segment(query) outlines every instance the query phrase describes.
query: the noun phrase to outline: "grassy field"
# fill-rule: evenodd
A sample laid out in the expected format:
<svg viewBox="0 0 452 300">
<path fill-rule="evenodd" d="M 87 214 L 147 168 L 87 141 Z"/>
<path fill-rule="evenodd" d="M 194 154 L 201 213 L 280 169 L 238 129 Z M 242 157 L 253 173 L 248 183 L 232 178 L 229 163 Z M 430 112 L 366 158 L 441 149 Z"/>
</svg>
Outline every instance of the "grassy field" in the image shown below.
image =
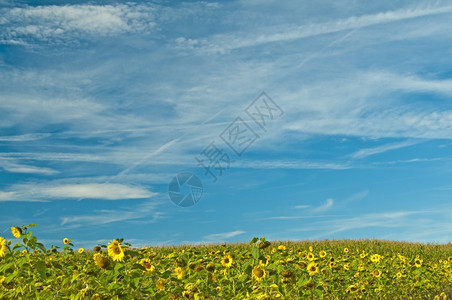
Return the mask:
<svg viewBox="0 0 452 300">
<path fill-rule="evenodd" d="M 100 245 L 92 249 L 80 249 L 71 243 L 69 238 L 62 241 L 61 245 L 46 249 L 29 230 L 33 225 L 11 228 L 16 240 L 0 239 L 0 299 L 7 299 L 313 299 L 452 299 L 452 244 L 428 244 L 371 240 L 340 240 L 281 242 L 255 238 L 249 243 L 167 247 L 134 248 L 121 239 L 114 240 L 108 245 Z"/>
</svg>

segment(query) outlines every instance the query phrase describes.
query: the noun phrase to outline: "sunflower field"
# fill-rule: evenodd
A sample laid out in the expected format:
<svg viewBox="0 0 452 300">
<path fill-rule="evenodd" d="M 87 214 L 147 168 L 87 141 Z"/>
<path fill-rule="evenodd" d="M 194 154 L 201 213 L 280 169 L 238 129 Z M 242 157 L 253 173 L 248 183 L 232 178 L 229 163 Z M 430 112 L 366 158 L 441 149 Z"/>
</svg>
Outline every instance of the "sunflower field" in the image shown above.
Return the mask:
<svg viewBox="0 0 452 300">
<path fill-rule="evenodd" d="M 14 238 L 9 240 L 0 237 L 0 299 L 452 299 L 452 245 L 427 244 L 370 240 L 337 240 L 289 242 L 270 242 L 263 238 L 254 238 L 247 244 L 190 245 L 136 248 L 120 239 L 113 240 L 107 245 L 99 245 L 91 249 L 75 248 L 69 238 L 64 238 L 59 246 L 44 247 L 30 231 L 32 225 L 10 228 Z"/>
</svg>

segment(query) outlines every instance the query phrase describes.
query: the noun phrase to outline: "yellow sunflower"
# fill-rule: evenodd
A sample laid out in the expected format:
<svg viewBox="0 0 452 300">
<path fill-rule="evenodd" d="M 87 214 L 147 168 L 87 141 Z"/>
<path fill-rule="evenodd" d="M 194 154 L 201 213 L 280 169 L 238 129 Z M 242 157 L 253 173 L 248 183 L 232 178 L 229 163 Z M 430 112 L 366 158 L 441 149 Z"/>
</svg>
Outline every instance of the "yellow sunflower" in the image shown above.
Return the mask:
<svg viewBox="0 0 452 300">
<path fill-rule="evenodd" d="M 231 268 L 230 267 L 232 266 L 233 260 L 232 256 L 229 254 L 224 257 L 223 258 L 221 262 L 221 264 L 225 267 Z"/>
<path fill-rule="evenodd" d="M 375 254 L 371 256 L 371 261 L 375 263 L 381 262 L 380 261 L 381 257 L 379 254 Z"/>
<path fill-rule="evenodd" d="M 343 249 L 344 253 L 348 253 L 349 251 L 350 250 L 346 247 Z"/>
<path fill-rule="evenodd" d="M 178 266 L 175 270 L 175 272 L 177 276 L 178 279 L 182 279 L 184 275 L 184 273 L 185 273 L 183 269 L 179 267 Z"/>
<path fill-rule="evenodd" d="M 257 266 L 255 266 L 252 271 L 253 278 L 255 278 L 255 280 L 260 281 L 266 277 L 266 270 L 259 265 Z"/>
<path fill-rule="evenodd" d="M 279 245 L 278 248 L 278 250 L 283 251 L 287 250 L 286 249 L 286 246 L 284 245 Z"/>
<path fill-rule="evenodd" d="M 20 238 L 22 234 L 22 229 L 19 227 L 11 227 L 11 231 L 14 237 L 16 238 Z"/>
<path fill-rule="evenodd" d="M 416 258 L 415 261 L 415 266 L 417 267 L 421 267 L 422 265 L 423 260 L 422 260 L 418 258 Z"/>
<path fill-rule="evenodd" d="M 93 258 L 94 258 L 95 264 L 99 267 L 104 269 L 108 269 L 110 265 L 110 260 L 105 256 L 99 253 L 96 253 Z"/>
<path fill-rule="evenodd" d="M 83 249 L 85 248 L 79 248 L 78 253 L 82 254 L 82 252 L 83 254 L 85 250 Z"/>
<path fill-rule="evenodd" d="M 66 245 L 70 243 L 70 240 L 68 238 L 64 238 L 63 241 L 64 244 Z"/>
<path fill-rule="evenodd" d="M 309 264 L 308 263 L 307 270 L 308 272 L 311 276 L 319 272 L 319 269 L 317 264 L 313 262 Z"/>
<path fill-rule="evenodd" d="M 0 237 L 0 257 L 2 257 L 6 255 L 7 248 L 6 244 L 6 240 L 2 237 Z"/>
<path fill-rule="evenodd" d="M 350 285 L 346 290 L 347 293 L 354 293 L 358 291 L 358 287 L 355 285 Z"/>
<path fill-rule="evenodd" d="M 151 260 L 149 259 L 142 259 L 140 262 L 141 265 L 145 268 L 147 272 L 151 272 L 154 271 L 155 267 L 151 262 Z"/>
<path fill-rule="evenodd" d="M 115 261 L 122 261 L 125 255 L 125 250 L 122 246 L 119 241 L 115 240 L 113 240 L 110 244 L 109 242 L 108 251 L 108 255 Z"/>
<path fill-rule="evenodd" d="M 160 291 L 164 291 L 165 289 L 165 279 L 161 278 L 158 281 L 157 279 L 156 285 L 158 290 Z"/>
<path fill-rule="evenodd" d="M 323 258 L 327 255 L 326 251 L 323 250 L 319 252 L 319 256 L 322 258 Z"/>
<path fill-rule="evenodd" d="M 214 272 L 215 270 L 215 265 L 213 263 L 209 263 L 208 265 L 207 263 L 206 270 L 210 272 Z"/>
<path fill-rule="evenodd" d="M 397 280 L 398 279 L 402 277 L 402 273 L 400 272 L 399 271 L 396 275 Z"/>
<path fill-rule="evenodd" d="M 315 255 L 313 253 L 309 253 L 307 254 L 307 258 L 309 261 L 313 261 L 315 259 Z"/>
<path fill-rule="evenodd" d="M 377 269 L 372 272 L 372 276 L 377 277 L 375 278 L 379 278 L 381 275 L 381 271 Z"/>
</svg>

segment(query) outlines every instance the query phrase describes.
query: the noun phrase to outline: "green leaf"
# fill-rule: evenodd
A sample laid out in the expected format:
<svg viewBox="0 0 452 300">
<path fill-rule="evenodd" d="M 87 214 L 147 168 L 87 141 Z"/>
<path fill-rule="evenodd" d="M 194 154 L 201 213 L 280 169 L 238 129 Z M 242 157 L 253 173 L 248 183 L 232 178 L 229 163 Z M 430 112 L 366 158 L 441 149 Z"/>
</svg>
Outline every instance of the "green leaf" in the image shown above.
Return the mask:
<svg viewBox="0 0 452 300">
<path fill-rule="evenodd" d="M 22 244 L 18 242 L 12 247 L 12 251 L 13 251 L 17 249 L 22 247 Z"/>
<path fill-rule="evenodd" d="M 250 245 L 254 244 L 255 243 L 259 240 L 258 237 L 252 237 L 254 238 L 250 241 Z"/>
<path fill-rule="evenodd" d="M 242 271 L 247 272 L 249 268 L 250 270 L 251 268 L 251 261 L 248 261 L 242 265 Z"/>
<path fill-rule="evenodd" d="M 44 252 L 46 252 L 46 250 L 45 246 L 41 243 L 36 243 L 36 247 L 43 251 Z"/>
<path fill-rule="evenodd" d="M 137 264 L 137 263 L 133 265 L 132 268 L 135 269 L 146 271 L 146 268 L 144 267 L 140 264 Z"/>
<path fill-rule="evenodd" d="M 6 277 L 5 282 L 7 284 L 13 280 L 16 276 L 17 275 L 15 271 L 14 273 L 13 273 Z"/>
<path fill-rule="evenodd" d="M 253 247 L 251 250 L 252 255 L 254 259 L 258 260 L 260 256 L 260 251 L 258 247 Z"/>
<path fill-rule="evenodd" d="M 46 269 L 47 269 L 44 261 L 38 261 L 34 264 L 34 268 L 37 270 L 41 277 L 45 278 L 46 276 Z"/>
<path fill-rule="evenodd" d="M 166 279 L 170 277 L 171 277 L 172 273 L 173 272 L 166 270 L 168 271 L 163 272 L 161 276 L 162 278 Z"/>
<path fill-rule="evenodd" d="M 29 239 L 28 244 L 29 242 L 30 247 L 34 248 L 35 244 L 37 243 L 37 239 L 36 236 L 31 236 Z"/>
</svg>

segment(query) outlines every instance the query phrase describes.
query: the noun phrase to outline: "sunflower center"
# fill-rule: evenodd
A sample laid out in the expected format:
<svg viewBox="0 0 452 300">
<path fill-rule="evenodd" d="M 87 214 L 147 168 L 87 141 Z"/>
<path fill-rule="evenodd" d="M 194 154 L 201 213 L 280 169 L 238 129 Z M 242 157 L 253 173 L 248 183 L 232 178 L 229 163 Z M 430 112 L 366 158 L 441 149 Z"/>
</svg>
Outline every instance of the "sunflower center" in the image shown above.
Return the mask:
<svg viewBox="0 0 452 300">
<path fill-rule="evenodd" d="M 113 252 L 118 255 L 119 253 L 120 255 L 121 251 L 118 246 L 117 246 L 113 248 Z"/>
<path fill-rule="evenodd" d="M 254 275 L 259 278 L 263 277 L 264 273 L 265 272 L 261 269 L 259 268 L 254 270 Z"/>
</svg>

